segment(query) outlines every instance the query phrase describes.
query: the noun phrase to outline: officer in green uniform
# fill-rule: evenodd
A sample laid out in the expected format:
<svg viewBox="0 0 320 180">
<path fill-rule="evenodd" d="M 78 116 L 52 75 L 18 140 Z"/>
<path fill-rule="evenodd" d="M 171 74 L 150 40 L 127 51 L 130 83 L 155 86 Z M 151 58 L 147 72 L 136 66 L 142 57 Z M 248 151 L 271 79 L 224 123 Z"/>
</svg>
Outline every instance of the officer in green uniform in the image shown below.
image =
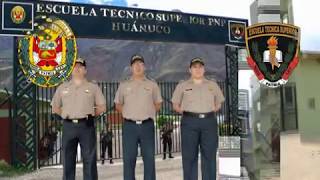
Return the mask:
<svg viewBox="0 0 320 180">
<path fill-rule="evenodd" d="M 218 145 L 217 122 L 215 114 L 220 108 L 224 100 L 223 94 L 216 82 L 208 80 L 204 77 L 205 70 L 203 60 L 199 58 L 195 58 L 191 61 L 189 70 L 191 75 L 190 79 L 178 84 L 173 94 L 172 101 L 174 110 L 182 114 L 181 126 L 182 156 L 184 180 L 198 180 L 198 158 L 199 148 L 200 146 L 201 158 L 202 180 L 216 180 L 216 153 Z"/>
<path fill-rule="evenodd" d="M 144 180 L 155 180 L 155 130 L 154 123 L 156 112 L 160 109 L 162 101 L 160 90 L 156 82 L 153 81 L 146 78 L 144 73 L 145 71 L 144 60 L 142 56 L 138 55 L 134 55 L 131 59 L 131 67 L 132 75 L 130 79 L 121 83 L 116 93 L 115 99 L 116 109 L 121 112 L 124 119 L 123 128 L 123 150 L 124 172 L 124 180 L 135 180 L 135 169 L 138 150 L 138 145 L 140 145 L 142 155 L 144 164 Z"/>
<path fill-rule="evenodd" d="M 83 160 L 83 176 L 84 180 L 97 180 L 96 151 L 96 133 L 94 125 L 94 117 L 106 111 L 106 104 L 105 99 L 100 88 L 95 84 L 87 81 L 86 76 L 87 71 L 86 68 L 86 63 L 83 59 L 79 58 L 76 61 L 72 74 L 72 78 L 69 82 L 65 82 L 58 87 L 51 102 L 53 113 L 60 115 L 63 119 L 62 145 L 63 165 L 63 180 L 75 180 L 75 170 L 78 142 L 81 147 L 81 153 Z"/>
</svg>

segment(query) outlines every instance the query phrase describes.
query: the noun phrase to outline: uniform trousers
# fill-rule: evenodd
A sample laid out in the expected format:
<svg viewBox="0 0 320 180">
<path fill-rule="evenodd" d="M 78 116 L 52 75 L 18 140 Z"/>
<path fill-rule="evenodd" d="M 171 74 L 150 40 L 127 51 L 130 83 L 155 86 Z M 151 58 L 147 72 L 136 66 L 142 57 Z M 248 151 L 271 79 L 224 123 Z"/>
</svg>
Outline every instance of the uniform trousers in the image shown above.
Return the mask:
<svg viewBox="0 0 320 180">
<path fill-rule="evenodd" d="M 202 180 L 216 180 L 216 154 L 218 145 L 217 122 L 213 112 L 210 116 L 203 118 L 191 116 L 183 115 L 181 123 L 181 132 L 182 154 L 183 170 L 183 174 L 184 180 L 198 180 L 198 160 L 199 148 L 200 150 L 201 158 L 201 162 Z"/>
<path fill-rule="evenodd" d="M 123 152 L 124 172 L 123 170 L 124 176 L 124 180 L 135 180 L 135 173 L 136 161 L 138 153 L 138 147 L 140 144 L 141 153 L 144 164 L 144 180 L 155 180 L 155 134 L 154 121 L 151 119 L 146 120 L 140 124 L 136 124 L 135 122 L 125 119 L 123 126 Z"/>
<path fill-rule="evenodd" d="M 83 180 L 97 180 L 98 178 L 97 174 L 96 155 L 96 133 L 95 128 L 93 124 L 88 125 L 87 121 L 80 121 L 79 123 L 75 123 L 68 121 L 64 120 L 63 125 L 62 144 L 63 166 L 63 180 L 75 180 L 76 159 L 78 143 L 80 144 L 81 150 L 81 154 L 83 162 Z"/>
</svg>

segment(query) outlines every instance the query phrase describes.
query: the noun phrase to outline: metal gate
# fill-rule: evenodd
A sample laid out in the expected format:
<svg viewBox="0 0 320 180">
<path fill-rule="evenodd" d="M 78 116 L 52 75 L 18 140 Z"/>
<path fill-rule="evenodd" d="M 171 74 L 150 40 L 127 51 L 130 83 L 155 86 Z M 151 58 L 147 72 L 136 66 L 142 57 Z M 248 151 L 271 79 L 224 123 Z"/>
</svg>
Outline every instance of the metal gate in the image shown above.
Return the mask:
<svg viewBox="0 0 320 180">
<path fill-rule="evenodd" d="M 38 133 L 37 140 L 39 143 L 38 150 L 39 167 L 45 166 L 58 165 L 62 162 L 61 152 L 62 132 L 62 120 L 52 116 L 50 103 L 55 91 L 55 88 L 42 88 L 38 87 L 36 91 L 37 97 L 36 110 L 37 108 L 37 128 L 38 126 L 37 135 Z M 113 159 L 122 159 L 122 125 L 123 119 L 120 113 L 116 112 L 113 100 L 119 84 L 118 82 L 100 82 L 98 84 L 102 91 L 106 99 L 107 105 L 107 112 L 96 119 L 96 126 L 97 148 L 98 160 L 100 160 L 101 154 L 101 133 L 107 130 L 107 124 L 111 129 L 113 135 L 112 144 L 113 153 L 112 155 Z M 173 140 L 172 148 L 172 152 L 181 152 L 181 145 L 180 122 L 181 116 L 173 111 L 171 100 L 172 95 L 177 83 L 175 82 L 158 82 L 164 100 L 160 112 L 157 114 L 155 122 L 155 149 L 156 155 L 163 154 L 163 146 L 161 138 L 161 129 L 164 122 L 169 121 L 173 124 L 172 142 Z M 224 105 L 221 110 L 217 114 L 217 119 L 219 126 L 220 135 L 227 135 L 228 131 L 233 126 L 224 118 L 228 116 Z M 218 82 L 221 88 L 225 93 L 225 86 L 224 82 Z M 80 147 L 78 151 L 77 161 L 81 162 Z"/>
<path fill-rule="evenodd" d="M 50 102 L 54 93 L 55 88 L 45 89 L 37 87 L 28 81 L 19 67 L 16 51 L 14 51 L 14 90 L 12 99 L 13 117 L 11 128 L 12 136 L 12 162 L 14 166 L 30 169 L 36 169 L 40 167 L 61 164 L 61 132 L 62 122 L 52 116 L 51 111 Z M 237 84 L 238 80 L 237 72 L 238 64 L 238 53 L 239 47 L 231 46 L 226 46 L 225 50 L 226 54 L 227 78 L 225 83 L 219 83 L 223 90 L 226 97 L 226 101 L 222 110 L 218 113 L 219 127 L 220 135 L 239 135 L 241 130 L 240 122 L 237 117 L 238 96 L 237 94 L 238 88 Z M 111 124 L 114 136 L 113 141 L 113 158 L 117 159 L 121 158 L 121 129 L 122 121 L 121 116 L 114 110 L 113 99 L 114 95 L 119 83 L 101 83 L 98 84 L 102 89 L 106 97 L 108 104 L 108 112 L 101 117 L 97 118 L 97 143 L 98 155 L 100 158 L 100 132 L 105 129 L 105 122 L 106 118 Z M 164 118 L 173 121 L 175 128 L 173 136 L 173 152 L 180 152 L 180 116 L 173 112 L 170 100 L 173 91 L 177 83 L 175 82 L 159 82 L 164 100 L 162 111 L 157 115 L 156 126 L 156 154 L 162 154 L 162 149 L 159 120 Z M 17 49 L 17 38 L 14 38 L 14 49 Z M 77 161 L 81 161 L 79 155 Z"/>
</svg>

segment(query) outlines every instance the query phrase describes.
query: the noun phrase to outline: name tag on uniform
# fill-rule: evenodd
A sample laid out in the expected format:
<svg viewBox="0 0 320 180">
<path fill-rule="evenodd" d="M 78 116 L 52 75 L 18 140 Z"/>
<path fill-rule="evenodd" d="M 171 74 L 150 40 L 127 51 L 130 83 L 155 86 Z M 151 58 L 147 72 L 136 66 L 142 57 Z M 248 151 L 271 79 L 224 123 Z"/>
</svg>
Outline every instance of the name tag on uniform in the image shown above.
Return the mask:
<svg viewBox="0 0 320 180">
<path fill-rule="evenodd" d="M 87 88 L 87 90 L 85 90 L 85 93 L 89 93 L 90 92 Z"/>
<path fill-rule="evenodd" d="M 185 89 L 185 91 L 192 91 L 192 88 L 188 88 L 190 89 Z"/>
<path fill-rule="evenodd" d="M 67 90 L 63 90 L 62 93 L 65 94 L 69 93 L 69 91 Z"/>
<path fill-rule="evenodd" d="M 147 91 L 151 91 L 151 88 L 145 87 L 143 88 Z"/>
</svg>

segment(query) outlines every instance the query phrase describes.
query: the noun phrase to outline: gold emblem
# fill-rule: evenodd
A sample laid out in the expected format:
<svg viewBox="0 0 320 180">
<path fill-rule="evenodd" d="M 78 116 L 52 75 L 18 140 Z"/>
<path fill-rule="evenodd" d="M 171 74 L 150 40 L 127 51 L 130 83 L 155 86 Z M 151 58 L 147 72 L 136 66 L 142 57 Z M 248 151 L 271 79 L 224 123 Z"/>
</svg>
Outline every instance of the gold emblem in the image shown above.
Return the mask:
<svg viewBox="0 0 320 180">
<path fill-rule="evenodd" d="M 16 24 L 21 24 L 24 20 L 26 16 L 26 14 L 24 8 L 21 6 L 15 6 L 11 11 L 11 17 L 12 21 Z"/>
<path fill-rule="evenodd" d="M 27 31 L 27 35 L 23 38 L 19 40 L 19 47 L 18 51 L 20 64 L 23 71 L 30 81 L 39 86 L 44 87 L 51 87 L 56 86 L 68 78 L 71 73 L 74 66 L 77 52 L 75 36 L 67 23 L 59 18 L 52 17 L 48 18 L 44 16 L 35 18 L 40 22 L 35 24 L 36 30 L 32 33 Z"/>
</svg>

